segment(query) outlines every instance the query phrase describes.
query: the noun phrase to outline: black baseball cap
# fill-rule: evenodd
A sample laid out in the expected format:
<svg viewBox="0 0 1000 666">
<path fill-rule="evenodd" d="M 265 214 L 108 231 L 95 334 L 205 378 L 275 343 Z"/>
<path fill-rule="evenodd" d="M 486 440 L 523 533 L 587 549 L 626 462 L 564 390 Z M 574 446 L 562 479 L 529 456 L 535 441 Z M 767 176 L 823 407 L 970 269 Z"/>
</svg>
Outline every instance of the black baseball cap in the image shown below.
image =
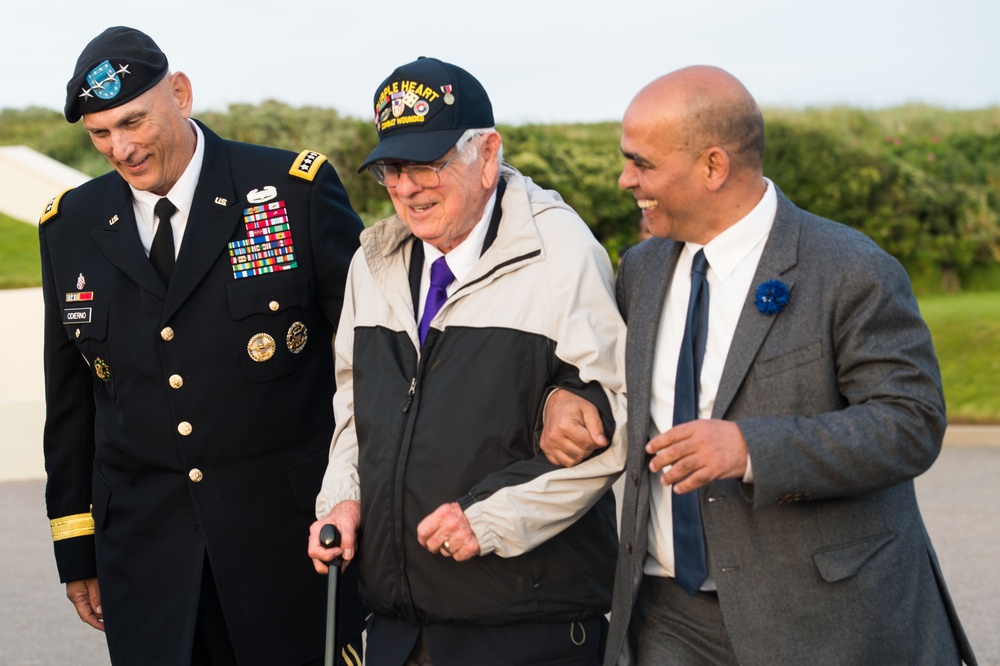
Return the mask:
<svg viewBox="0 0 1000 666">
<path fill-rule="evenodd" d="M 494 127 L 494 120 L 491 102 L 484 88 L 476 78 L 460 67 L 430 57 L 420 57 L 415 61 L 399 67 L 379 86 L 374 95 L 374 120 L 380 142 L 361 166 L 359 172 L 374 162 L 385 161 L 431 162 L 438 159 L 451 149 L 466 130 Z"/>
<path fill-rule="evenodd" d="M 116 107 L 134 99 L 150 89 L 160 81 L 168 71 L 168 62 L 166 56 L 149 36 L 138 30 L 128 27 L 119 26 L 109 28 L 93 39 L 84 49 L 77 61 L 73 76 L 67 84 L 67 95 L 64 113 L 70 123 L 76 123 L 82 115 Z"/>
</svg>

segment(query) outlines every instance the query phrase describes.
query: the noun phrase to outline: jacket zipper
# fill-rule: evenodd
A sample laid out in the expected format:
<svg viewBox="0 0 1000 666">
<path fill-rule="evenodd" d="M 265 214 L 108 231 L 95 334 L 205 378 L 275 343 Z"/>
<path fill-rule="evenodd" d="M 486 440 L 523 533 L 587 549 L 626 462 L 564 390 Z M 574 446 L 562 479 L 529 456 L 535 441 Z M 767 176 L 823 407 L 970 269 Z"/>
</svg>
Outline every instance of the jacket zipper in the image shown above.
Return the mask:
<svg viewBox="0 0 1000 666">
<path fill-rule="evenodd" d="M 410 407 L 412 403 L 415 394 L 415 390 L 417 379 L 415 375 L 412 379 L 407 395 L 406 403 L 403 409 L 403 413 L 408 413 Z"/>
<path fill-rule="evenodd" d="M 407 417 L 402 435 L 403 439 L 397 452 L 391 480 L 393 491 L 393 499 L 391 509 L 391 516 L 393 536 L 393 547 L 397 578 L 397 591 L 401 606 L 413 608 L 412 598 L 409 594 L 404 582 L 405 576 L 402 564 L 403 546 L 402 542 L 403 536 L 397 529 L 397 523 L 401 524 L 402 518 L 401 498 L 396 497 L 401 490 L 399 475 L 402 471 L 400 464 L 400 459 L 411 440 L 416 412 L 409 413 L 415 397 L 417 382 L 422 373 L 426 358 L 422 353 L 419 358 L 415 372 L 408 389 L 406 402 L 402 411 Z"/>
</svg>

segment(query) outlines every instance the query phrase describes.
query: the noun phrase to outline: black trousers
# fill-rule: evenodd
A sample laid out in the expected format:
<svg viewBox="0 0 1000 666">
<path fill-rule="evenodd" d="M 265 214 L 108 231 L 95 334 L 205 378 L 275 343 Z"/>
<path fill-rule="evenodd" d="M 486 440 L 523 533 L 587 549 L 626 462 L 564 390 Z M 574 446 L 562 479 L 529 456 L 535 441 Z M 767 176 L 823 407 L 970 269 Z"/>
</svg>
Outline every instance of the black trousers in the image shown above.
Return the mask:
<svg viewBox="0 0 1000 666">
<path fill-rule="evenodd" d="M 513 666 L 522 664 L 572 666 L 594 666 L 600 664 L 603 654 L 608 624 L 604 616 L 574 622 L 536 623 L 501 626 L 482 626 L 451 624 L 415 626 L 398 619 L 374 616 L 369 626 L 365 659 L 366 666 L 402 666 L 412 662 L 445 666 Z"/>
<path fill-rule="evenodd" d="M 192 666 L 236 666 L 237 661 L 223 613 L 210 563 L 206 554 L 203 567 L 203 572 L 192 657 Z"/>
</svg>

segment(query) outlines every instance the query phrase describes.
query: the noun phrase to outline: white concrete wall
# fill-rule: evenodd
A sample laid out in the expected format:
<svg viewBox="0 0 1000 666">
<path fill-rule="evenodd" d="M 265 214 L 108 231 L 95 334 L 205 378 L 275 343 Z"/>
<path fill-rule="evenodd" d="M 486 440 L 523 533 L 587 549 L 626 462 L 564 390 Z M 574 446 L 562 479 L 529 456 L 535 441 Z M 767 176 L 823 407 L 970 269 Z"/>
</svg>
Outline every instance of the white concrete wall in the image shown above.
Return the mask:
<svg viewBox="0 0 1000 666">
<path fill-rule="evenodd" d="M 0 212 L 16 219 L 28 222 L 37 222 L 46 204 L 55 196 L 65 190 L 79 185 L 89 180 L 89 176 L 67 166 L 25 146 L 2 146 L 0 150 Z"/>
<path fill-rule="evenodd" d="M 3 379 L 0 383 L 0 467 L 0 482 L 44 478 L 42 446 L 42 429 L 44 421 L 43 340 L 43 309 L 41 288 L 0 290 L 0 364 Z"/>
</svg>

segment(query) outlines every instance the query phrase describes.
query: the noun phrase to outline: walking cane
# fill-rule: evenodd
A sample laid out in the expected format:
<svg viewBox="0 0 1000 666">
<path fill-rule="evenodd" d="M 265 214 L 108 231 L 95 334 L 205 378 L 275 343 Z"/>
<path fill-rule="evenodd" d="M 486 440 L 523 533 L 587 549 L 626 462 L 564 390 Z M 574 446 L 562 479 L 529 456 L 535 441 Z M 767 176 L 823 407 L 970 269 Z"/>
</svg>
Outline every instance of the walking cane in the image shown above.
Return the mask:
<svg viewBox="0 0 1000 666">
<path fill-rule="evenodd" d="M 336 659 L 335 651 L 337 646 L 337 615 L 339 599 L 338 592 L 338 585 L 340 573 L 341 558 L 337 557 L 327 564 L 329 568 L 328 575 L 328 597 L 327 601 L 325 666 L 334 666 Z M 319 540 L 321 545 L 325 548 L 334 548 L 339 546 L 341 541 L 341 535 L 338 529 L 331 524 L 325 524 L 321 529 Z"/>
</svg>

